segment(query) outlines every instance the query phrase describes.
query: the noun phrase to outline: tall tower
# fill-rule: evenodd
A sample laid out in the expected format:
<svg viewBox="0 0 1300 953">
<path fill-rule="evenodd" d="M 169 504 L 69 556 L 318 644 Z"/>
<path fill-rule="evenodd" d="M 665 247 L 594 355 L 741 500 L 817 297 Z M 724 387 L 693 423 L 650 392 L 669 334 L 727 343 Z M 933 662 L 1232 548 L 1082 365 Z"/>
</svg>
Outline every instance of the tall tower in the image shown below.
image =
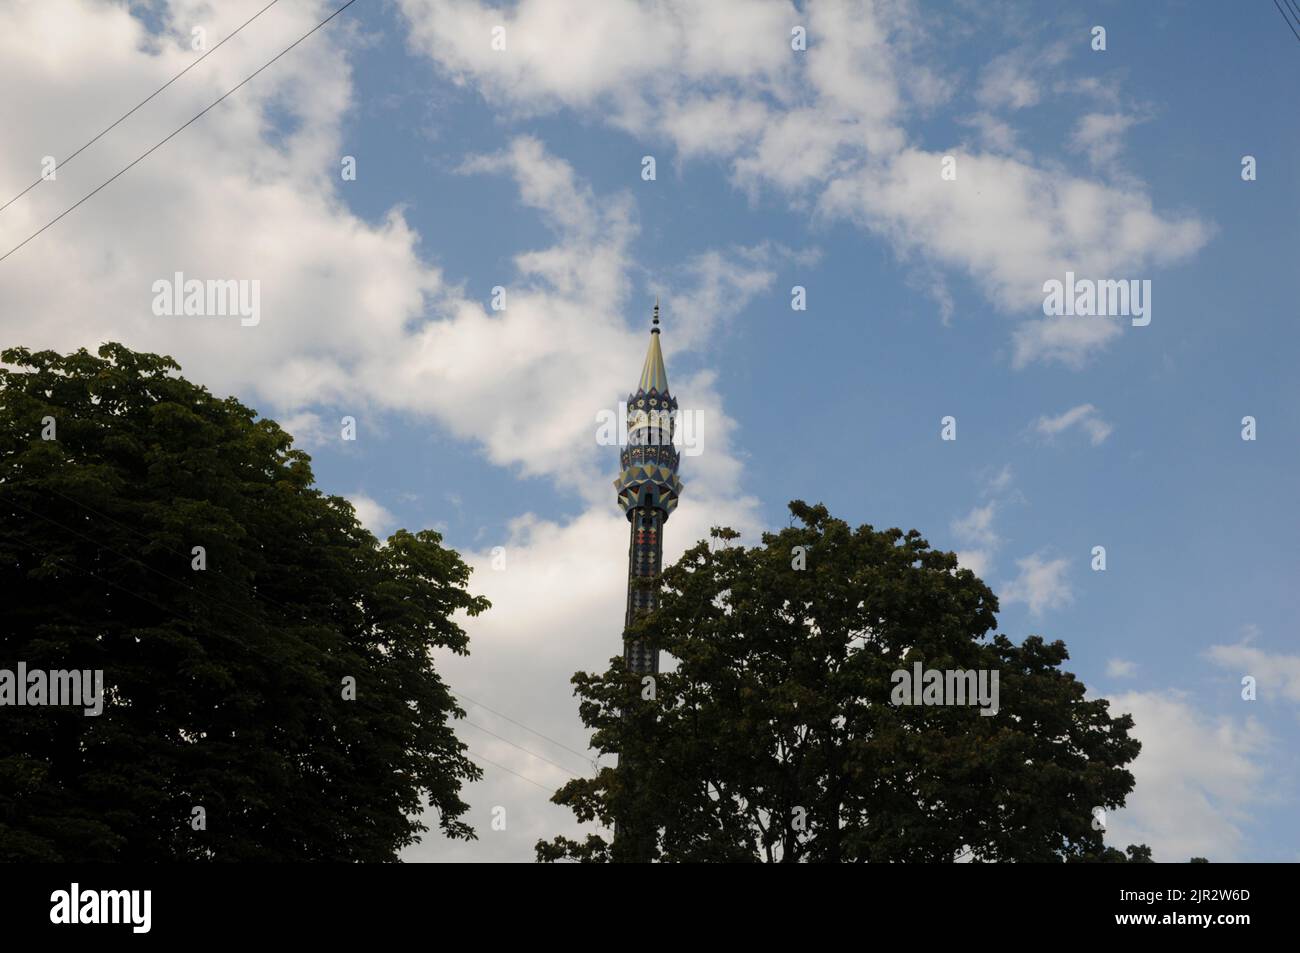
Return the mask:
<svg viewBox="0 0 1300 953">
<path fill-rule="evenodd" d="M 677 503 L 683 485 L 677 475 L 679 456 L 672 442 L 676 422 L 677 400 L 670 395 L 660 341 L 659 304 L 656 298 L 649 346 L 638 387 L 627 399 L 627 440 L 620 452 L 621 472 L 614 484 L 620 504 L 630 523 L 628 590 L 624 634 L 624 655 L 628 671 L 639 674 L 657 674 L 660 653 L 640 639 L 628 638 L 628 630 L 639 616 L 649 613 L 658 605 L 658 586 L 653 580 L 662 571 L 663 527 Z M 615 859 L 642 862 L 652 859 L 655 834 L 640 818 L 633 816 L 615 819 Z M 620 753 L 619 770 L 630 789 L 637 787 L 638 768 L 626 753 Z"/>
<path fill-rule="evenodd" d="M 615 484 L 619 503 L 630 522 L 629 576 L 625 623 L 624 655 L 629 671 L 650 674 L 658 672 L 658 651 L 638 640 L 626 639 L 626 630 L 637 617 L 653 610 L 657 604 L 657 587 L 649 583 L 638 585 L 638 580 L 649 580 L 658 575 L 662 567 L 662 529 L 672 511 L 676 508 L 682 484 L 677 474 L 680 457 L 672 442 L 678 403 L 670 394 L 660 342 L 659 305 L 656 299 L 648 351 L 637 389 L 627 400 L 627 444 L 619 451 L 622 470 Z"/>
</svg>

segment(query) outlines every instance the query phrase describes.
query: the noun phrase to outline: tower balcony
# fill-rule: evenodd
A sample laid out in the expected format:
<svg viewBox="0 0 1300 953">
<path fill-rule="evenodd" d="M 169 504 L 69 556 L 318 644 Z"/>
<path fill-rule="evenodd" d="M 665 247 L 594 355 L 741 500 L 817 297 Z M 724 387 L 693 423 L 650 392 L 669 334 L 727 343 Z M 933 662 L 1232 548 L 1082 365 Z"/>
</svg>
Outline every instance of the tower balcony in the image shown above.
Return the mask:
<svg viewBox="0 0 1300 953">
<path fill-rule="evenodd" d="M 676 472 L 676 467 L 650 463 L 635 463 L 626 467 L 614 482 L 619 504 L 630 520 L 634 509 L 644 507 L 653 507 L 664 511 L 665 519 L 676 508 L 683 485 Z"/>
</svg>

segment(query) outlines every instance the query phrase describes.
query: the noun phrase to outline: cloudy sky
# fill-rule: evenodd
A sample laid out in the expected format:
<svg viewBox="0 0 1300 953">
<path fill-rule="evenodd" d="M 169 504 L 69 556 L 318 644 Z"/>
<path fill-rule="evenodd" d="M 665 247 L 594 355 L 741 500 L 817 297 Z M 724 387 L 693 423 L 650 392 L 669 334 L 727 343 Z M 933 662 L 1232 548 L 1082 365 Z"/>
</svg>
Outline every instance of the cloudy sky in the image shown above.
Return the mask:
<svg viewBox="0 0 1300 953">
<path fill-rule="evenodd" d="M 373 531 L 435 527 L 477 567 L 472 584 L 495 608 L 469 625 L 473 656 L 442 665 L 470 715 L 459 731 L 487 772 L 469 791 L 478 843 L 426 839 L 407 860 L 530 860 L 536 839 L 576 830 L 547 792 L 593 766 L 567 680 L 620 652 L 628 530 L 611 491 L 617 453 L 597 443 L 597 415 L 634 387 L 645 350 L 650 304 L 660 295 L 671 388 L 700 421 L 699 452 L 683 461 L 684 496 L 665 533 L 669 560 L 720 523 L 746 534 L 787 523 L 787 500 L 822 501 L 849 522 L 918 529 L 980 573 L 1002 598 L 1001 632 L 1066 640 L 1074 673 L 1136 718 L 1143 749 L 1129 808 L 1110 817 L 1109 843 L 1148 842 L 1159 860 L 1300 860 L 1300 668 L 1296 475 L 1300 444 L 1295 278 L 1300 200 L 1294 103 L 1300 48 L 1272 4 L 975 2 L 690 0 L 358 0 L 346 12 L 0 265 L 2 344 L 69 349 L 112 340 L 176 356 L 189 376 L 281 420 L 313 456 L 320 485 L 350 498 Z M 196 28 L 210 48 L 264 6 L 267 0 L 2 0 L 0 29 L 0 204 L 196 59 Z M 163 93 L 0 214 L 2 256 L 308 31 L 343 1 L 281 0 Z M 1151 281 L 1150 320 L 1043 315 L 1043 285 L 1066 276 Z M 155 316 L 153 284 L 175 275 L 260 282 L 260 319 Z M 1242 676 L 1257 678 L 1258 699 L 1241 699 Z M 339 439 L 344 415 L 357 420 L 357 440 Z M 1244 416 L 1256 418 L 1256 440 L 1241 439 Z"/>
</svg>

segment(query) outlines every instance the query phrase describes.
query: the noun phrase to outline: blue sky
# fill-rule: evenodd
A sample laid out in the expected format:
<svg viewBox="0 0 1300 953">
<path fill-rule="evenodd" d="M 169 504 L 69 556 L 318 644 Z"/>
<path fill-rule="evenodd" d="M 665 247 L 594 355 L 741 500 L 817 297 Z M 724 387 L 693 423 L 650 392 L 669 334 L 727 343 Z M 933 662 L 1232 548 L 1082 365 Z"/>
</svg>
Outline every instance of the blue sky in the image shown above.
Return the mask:
<svg viewBox="0 0 1300 953">
<path fill-rule="evenodd" d="M 1295 282 L 1300 196 L 1293 103 L 1300 47 L 1271 3 L 1028 4 L 526 3 L 497 10 L 469 0 L 359 0 L 343 17 L 0 269 L 6 340 L 66 348 L 111 339 L 176 355 L 191 375 L 286 422 L 312 454 L 321 486 L 352 498 L 373 529 L 436 527 L 477 566 L 474 584 L 496 607 L 471 626 L 472 659 L 444 661 L 452 685 L 515 722 L 473 705 L 463 738 L 494 766 L 471 792 L 481 842 L 465 847 L 430 838 L 409 860 L 529 860 L 533 841 L 573 827 L 545 798 L 565 773 L 495 734 L 582 773 L 585 739 L 566 678 L 618 652 L 626 544 L 611 486 L 617 454 L 595 443 L 595 418 L 635 385 L 654 295 L 663 297 L 665 347 L 672 390 L 705 421 L 703 454 L 683 461 L 684 497 L 665 534 L 670 557 L 723 521 L 747 533 L 785 524 L 788 499 L 820 500 L 849 522 L 920 529 L 935 545 L 956 550 L 1001 596 L 1000 632 L 1066 640 L 1074 673 L 1136 717 L 1144 747 L 1130 809 L 1112 817 L 1111 843 L 1149 842 L 1160 860 L 1300 860 L 1298 522 L 1294 490 L 1300 443 Z M 91 0 L 53 0 L 43 9 L 0 12 L 0 77 L 41 93 L 0 116 L 15 133 L 0 162 L 0 186 L 16 193 L 45 152 L 66 153 L 195 56 L 185 39 L 196 22 L 222 37 L 262 3 L 159 2 L 145 13 Z M 299 35 L 334 5 L 285 2 L 0 224 L 6 249 Z M 180 269 L 198 276 L 260 279 L 265 303 L 261 324 L 165 322 L 147 312 L 149 282 Z M 1043 319 L 1042 283 L 1077 274 L 1152 281 L 1151 325 L 1099 318 Z M 64 45 L 57 63 L 29 52 L 33 35 Z M 358 440 L 338 440 L 340 416 L 358 418 Z M 1258 701 L 1239 698 L 1244 674 L 1259 679 Z M 339 179 L 341 156 L 357 157 L 356 181 Z M 807 50 L 790 50 L 792 26 L 808 28 Z M 507 50 L 490 50 L 491 26 L 504 25 Z M 807 288 L 807 311 L 790 309 L 793 285 Z M 58 316 L 34 325 L 12 316 L 32 309 Z M 488 308 L 495 285 L 508 289 L 505 312 Z M 956 157 L 957 180 L 940 180 L 942 156 Z M 943 416 L 957 418 L 957 440 L 939 439 Z M 1095 545 L 1106 546 L 1107 571 L 1089 569 Z M 1257 418 L 1258 440 L 1241 440 L 1243 416 Z M 507 829 L 490 830 L 493 806 L 506 806 Z M 1244 155 L 1257 158 L 1258 180 L 1242 181 Z M 656 157 L 656 180 L 641 179 L 642 156 Z M 1106 50 L 1091 49 L 1093 26 L 1106 27 Z"/>
</svg>

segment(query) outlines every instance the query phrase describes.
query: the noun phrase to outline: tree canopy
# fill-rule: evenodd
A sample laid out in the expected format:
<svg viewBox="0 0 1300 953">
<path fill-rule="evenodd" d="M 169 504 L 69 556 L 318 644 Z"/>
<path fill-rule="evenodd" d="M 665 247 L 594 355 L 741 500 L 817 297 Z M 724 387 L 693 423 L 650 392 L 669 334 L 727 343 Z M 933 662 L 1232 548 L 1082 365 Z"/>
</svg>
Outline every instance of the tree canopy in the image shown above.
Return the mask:
<svg viewBox="0 0 1300 953">
<path fill-rule="evenodd" d="M 1085 685 L 1059 666 L 1069 658 L 1064 643 L 1030 636 L 1018 645 L 994 631 L 998 604 L 993 592 L 949 553 L 933 550 L 917 531 L 854 529 L 819 505 L 790 504 L 797 525 L 763 536 L 762 546 L 736 546 L 737 533 L 719 528 L 662 573 L 660 605 L 628 634 L 651 640 L 676 660 L 676 668 L 646 679 L 627 672 L 618 657 L 604 674 L 577 673 L 573 679 L 582 717 L 598 750 L 617 753 L 629 772 L 605 767 L 595 777 L 568 782 L 552 800 L 573 810 L 578 820 L 620 826 L 613 843 L 602 835 L 537 843 L 538 860 L 619 861 L 890 862 L 1128 860 L 1124 853 L 1104 846 L 1099 813 L 1121 806 L 1135 782 L 1125 767 L 1139 752 L 1130 715 L 1111 717 L 1106 699 L 1085 697 Z M 896 703 L 897 671 L 912 672 L 919 662 L 925 670 L 997 672 L 998 706 Z M 1130 847 L 1132 860 L 1149 859 L 1149 849 Z"/>
<path fill-rule="evenodd" d="M 392 860 L 426 828 L 418 816 L 428 806 L 448 837 L 472 838 L 460 786 L 480 776 L 449 722 L 463 715 L 429 657 L 435 646 L 466 654 L 468 638 L 452 616 L 489 607 L 466 590 L 470 569 L 433 531 L 396 532 L 382 545 L 359 522 L 349 502 L 316 489 L 309 458 L 278 425 L 231 398 L 220 399 L 182 377 L 174 360 L 107 343 L 95 354 L 6 349 L 0 379 L 0 587 L 4 597 L 0 669 L 103 670 L 106 698 L 101 716 L 86 716 L 80 708 L 0 707 L 0 860 Z"/>
</svg>

